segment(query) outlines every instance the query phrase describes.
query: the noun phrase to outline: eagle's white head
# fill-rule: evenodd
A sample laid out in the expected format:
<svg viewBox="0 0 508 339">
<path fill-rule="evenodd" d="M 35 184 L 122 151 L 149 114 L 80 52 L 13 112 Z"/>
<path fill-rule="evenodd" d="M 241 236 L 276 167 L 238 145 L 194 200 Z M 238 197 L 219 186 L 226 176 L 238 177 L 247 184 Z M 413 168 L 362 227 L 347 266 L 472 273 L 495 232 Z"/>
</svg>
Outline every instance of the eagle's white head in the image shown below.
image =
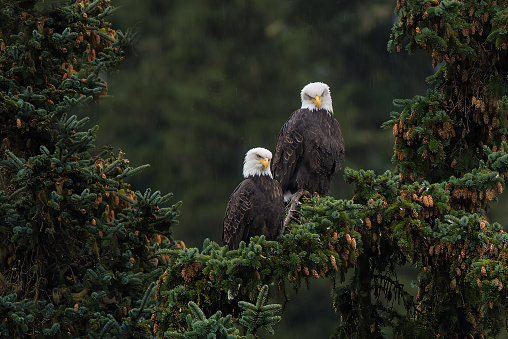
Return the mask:
<svg viewBox="0 0 508 339">
<path fill-rule="evenodd" d="M 261 175 L 266 175 L 272 178 L 272 174 L 270 168 L 270 164 L 272 157 L 272 153 L 268 150 L 264 148 L 258 147 L 252 149 L 247 152 L 245 157 L 243 169 L 243 175 L 245 179 L 250 176 Z"/>
<path fill-rule="evenodd" d="M 327 111 L 331 114 L 333 114 L 332 100 L 329 86 L 324 83 L 320 82 L 314 82 L 308 84 L 302 89 L 301 94 L 302 109 L 317 110 L 322 109 Z"/>
</svg>

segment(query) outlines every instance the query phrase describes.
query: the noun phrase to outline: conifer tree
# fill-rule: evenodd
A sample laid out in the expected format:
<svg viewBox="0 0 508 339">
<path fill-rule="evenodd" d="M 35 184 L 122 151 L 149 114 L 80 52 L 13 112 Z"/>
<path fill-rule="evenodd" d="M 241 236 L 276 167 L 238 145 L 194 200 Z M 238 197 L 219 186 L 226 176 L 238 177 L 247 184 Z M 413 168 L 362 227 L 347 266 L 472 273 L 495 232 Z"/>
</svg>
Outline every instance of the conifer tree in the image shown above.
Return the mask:
<svg viewBox="0 0 508 339">
<path fill-rule="evenodd" d="M 107 84 L 103 77 L 116 67 L 131 47 L 134 35 L 116 30 L 104 19 L 115 10 L 107 0 L 0 1 L 0 133 L 1 137 L 0 190 L 0 333 L 2 337 L 150 337 L 152 332 L 151 312 L 154 281 L 164 272 L 158 263 L 168 259 L 156 257 L 156 250 L 174 245 L 170 229 L 178 215 L 178 203 L 165 208 L 172 195 L 148 190 L 144 193 L 133 192 L 124 180 L 146 166 L 132 168 L 122 152 L 113 152 L 110 148 L 96 149 L 94 143 L 97 126 L 85 129 L 88 118 L 82 115 L 84 105 L 107 94 Z"/>
<path fill-rule="evenodd" d="M 396 170 L 377 175 L 372 171 L 345 169 L 344 179 L 356 186 L 351 200 L 337 200 L 331 197 L 316 198 L 302 203 L 299 223 L 293 223 L 277 243 L 257 236 L 231 252 L 206 238 L 201 250 L 194 248 L 162 250 L 158 253 L 171 256 L 170 264 L 157 283 L 155 318 L 157 334 L 163 336 L 186 332 L 183 320 L 194 311 L 187 306 L 192 302 L 207 316 L 217 313 L 238 315 L 238 307 L 254 301 L 262 285 L 273 285 L 272 292 L 289 293 L 288 286 L 298 290 L 304 284 L 323 277 L 333 282 L 333 305 L 342 318 L 332 338 L 382 338 L 389 327 L 397 338 L 474 337 L 495 337 L 503 326 L 502 312 L 508 305 L 506 296 L 508 245 L 508 237 L 497 222 L 489 222 L 487 214 L 492 202 L 503 191 L 504 177 L 508 172 L 506 107 L 507 102 L 506 33 L 508 1 L 398 0 L 395 12 L 399 19 L 393 28 L 388 50 L 400 51 L 405 47 L 410 53 L 420 48 L 431 54 L 436 73 L 428 78 L 430 87 L 426 95 L 394 102 L 402 110 L 393 114 L 383 127 L 392 128 L 395 137 L 394 158 Z M 412 264 L 419 272 L 417 278 L 418 294 L 415 298 L 397 277 L 396 268 Z M 255 327 L 254 317 L 240 317 L 237 324 L 247 331 Z"/>
</svg>

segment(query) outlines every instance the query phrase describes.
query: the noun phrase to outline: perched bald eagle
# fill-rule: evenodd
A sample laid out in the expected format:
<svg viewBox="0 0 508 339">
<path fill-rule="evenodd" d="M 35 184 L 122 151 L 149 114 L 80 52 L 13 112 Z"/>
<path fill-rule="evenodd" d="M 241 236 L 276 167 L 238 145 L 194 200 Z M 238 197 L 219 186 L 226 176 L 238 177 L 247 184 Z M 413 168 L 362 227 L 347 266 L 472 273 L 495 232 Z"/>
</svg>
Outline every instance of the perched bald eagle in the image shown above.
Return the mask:
<svg viewBox="0 0 508 339">
<path fill-rule="evenodd" d="M 246 153 L 243 169 L 244 180 L 239 184 L 230 197 L 224 217 L 222 239 L 224 245 L 228 245 L 230 249 L 237 249 L 241 240 L 248 243 L 250 238 L 257 235 L 265 235 L 267 240 L 276 240 L 283 230 L 282 226 L 285 210 L 282 190 L 278 181 L 274 180 L 270 170 L 270 163 L 273 155 L 269 150 L 262 148 L 253 148 Z"/>
<path fill-rule="evenodd" d="M 286 202 L 299 190 L 305 190 L 313 194 L 325 195 L 329 192 L 332 179 L 337 170 L 341 168 L 345 153 L 344 143 L 340 126 L 338 122 L 333 116 L 332 101 L 329 86 L 320 82 L 307 84 L 301 91 L 301 98 L 302 106 L 292 114 L 280 131 L 277 141 L 272 167 L 274 178 L 279 181 L 282 187 Z"/>
</svg>

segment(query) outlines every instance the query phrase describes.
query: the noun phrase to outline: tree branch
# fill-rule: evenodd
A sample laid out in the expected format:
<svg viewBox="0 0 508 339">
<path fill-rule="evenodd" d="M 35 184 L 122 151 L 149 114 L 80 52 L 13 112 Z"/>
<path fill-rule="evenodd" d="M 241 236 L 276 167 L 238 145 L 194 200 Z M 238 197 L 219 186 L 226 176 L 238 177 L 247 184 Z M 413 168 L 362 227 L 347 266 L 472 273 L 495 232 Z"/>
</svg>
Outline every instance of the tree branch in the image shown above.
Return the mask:
<svg viewBox="0 0 508 339">
<path fill-rule="evenodd" d="M 297 212 L 296 208 L 299 202 L 299 200 L 302 196 L 311 197 L 311 195 L 308 191 L 301 189 L 300 188 L 292 197 L 289 205 L 289 209 L 287 214 L 284 220 L 283 227 L 283 231 L 285 231 L 289 225 L 291 221 L 292 220 L 296 220 L 296 218 L 292 215 L 296 212 Z"/>
</svg>

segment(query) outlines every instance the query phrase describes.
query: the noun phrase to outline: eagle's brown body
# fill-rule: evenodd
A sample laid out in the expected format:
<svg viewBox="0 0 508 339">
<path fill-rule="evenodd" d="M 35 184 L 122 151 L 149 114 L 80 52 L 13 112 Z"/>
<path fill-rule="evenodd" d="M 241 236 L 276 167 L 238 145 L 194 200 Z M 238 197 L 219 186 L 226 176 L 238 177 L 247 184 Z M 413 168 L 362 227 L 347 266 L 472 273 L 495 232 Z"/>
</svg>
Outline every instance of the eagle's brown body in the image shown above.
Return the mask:
<svg viewBox="0 0 508 339">
<path fill-rule="evenodd" d="M 306 108 L 302 108 L 295 111 L 284 125 L 279 134 L 272 163 L 272 172 L 275 179 L 279 181 L 284 192 L 294 193 L 300 189 L 308 190 L 312 194 L 326 195 L 329 191 L 332 179 L 337 170 L 341 168 L 345 153 L 344 141 L 338 121 L 327 110 L 310 110 Z"/>
<path fill-rule="evenodd" d="M 222 238 L 224 245 L 228 245 L 230 249 L 237 249 L 239 244 L 242 240 L 248 243 L 251 237 L 264 234 L 267 240 L 276 240 L 283 230 L 284 206 L 283 194 L 280 184 L 270 176 L 266 175 L 254 175 L 246 178 L 240 183 L 230 197 L 224 218 Z"/>
</svg>

